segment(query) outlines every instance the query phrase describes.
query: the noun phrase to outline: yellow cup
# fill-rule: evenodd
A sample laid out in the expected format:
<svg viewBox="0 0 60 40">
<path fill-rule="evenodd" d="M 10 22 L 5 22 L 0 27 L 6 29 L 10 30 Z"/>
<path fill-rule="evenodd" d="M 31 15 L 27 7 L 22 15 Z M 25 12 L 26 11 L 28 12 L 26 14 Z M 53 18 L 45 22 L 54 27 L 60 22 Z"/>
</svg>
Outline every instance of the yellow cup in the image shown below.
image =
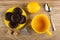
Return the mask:
<svg viewBox="0 0 60 40">
<path fill-rule="evenodd" d="M 36 32 L 40 34 L 45 33 L 49 35 L 51 35 L 51 32 L 49 31 L 50 25 L 50 21 L 48 17 L 49 16 L 47 16 L 44 14 L 40 14 L 36 16 L 32 19 L 31 25 L 33 30 Z"/>
</svg>

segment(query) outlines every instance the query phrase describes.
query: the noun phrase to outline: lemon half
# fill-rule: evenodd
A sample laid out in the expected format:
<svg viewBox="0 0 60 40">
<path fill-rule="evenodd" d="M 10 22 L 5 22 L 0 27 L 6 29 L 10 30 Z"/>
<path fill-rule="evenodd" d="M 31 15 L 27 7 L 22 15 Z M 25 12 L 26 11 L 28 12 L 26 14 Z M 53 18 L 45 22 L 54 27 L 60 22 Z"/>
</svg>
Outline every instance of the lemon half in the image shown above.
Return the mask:
<svg viewBox="0 0 60 40">
<path fill-rule="evenodd" d="M 40 9 L 40 5 L 36 2 L 31 2 L 27 4 L 27 8 L 28 12 L 33 13 L 37 13 Z"/>
</svg>

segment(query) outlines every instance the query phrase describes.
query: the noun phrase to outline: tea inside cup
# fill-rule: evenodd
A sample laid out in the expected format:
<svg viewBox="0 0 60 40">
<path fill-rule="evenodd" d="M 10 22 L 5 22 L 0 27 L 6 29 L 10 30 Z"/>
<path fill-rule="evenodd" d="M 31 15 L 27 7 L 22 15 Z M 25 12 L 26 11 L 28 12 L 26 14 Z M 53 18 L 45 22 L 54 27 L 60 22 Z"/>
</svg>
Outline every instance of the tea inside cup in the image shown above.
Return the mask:
<svg viewBox="0 0 60 40">
<path fill-rule="evenodd" d="M 45 33 L 48 29 L 49 31 L 50 25 L 50 21 L 48 17 L 49 16 L 47 16 L 44 14 L 40 14 L 36 16 L 32 19 L 31 25 L 33 30 L 38 33 L 40 34 Z"/>
</svg>

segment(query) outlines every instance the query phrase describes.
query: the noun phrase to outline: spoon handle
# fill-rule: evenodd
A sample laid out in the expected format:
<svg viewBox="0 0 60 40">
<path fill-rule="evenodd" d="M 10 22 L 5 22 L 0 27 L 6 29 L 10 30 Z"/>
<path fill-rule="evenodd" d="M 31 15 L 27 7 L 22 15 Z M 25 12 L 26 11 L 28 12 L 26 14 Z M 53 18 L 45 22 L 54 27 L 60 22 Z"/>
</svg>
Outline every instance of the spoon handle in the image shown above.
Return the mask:
<svg viewBox="0 0 60 40">
<path fill-rule="evenodd" d="M 51 24 L 53 32 L 54 31 L 56 31 L 56 30 L 53 20 L 51 15 L 49 15 Z"/>
</svg>

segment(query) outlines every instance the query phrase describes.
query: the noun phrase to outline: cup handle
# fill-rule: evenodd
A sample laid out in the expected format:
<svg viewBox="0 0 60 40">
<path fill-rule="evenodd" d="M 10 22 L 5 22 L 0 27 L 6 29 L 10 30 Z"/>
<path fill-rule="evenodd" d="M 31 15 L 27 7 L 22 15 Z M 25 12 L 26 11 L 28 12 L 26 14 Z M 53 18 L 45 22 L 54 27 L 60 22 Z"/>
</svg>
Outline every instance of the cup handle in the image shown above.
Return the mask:
<svg viewBox="0 0 60 40">
<path fill-rule="evenodd" d="M 51 36 L 52 34 L 48 29 L 46 32 L 47 35 Z"/>
</svg>

